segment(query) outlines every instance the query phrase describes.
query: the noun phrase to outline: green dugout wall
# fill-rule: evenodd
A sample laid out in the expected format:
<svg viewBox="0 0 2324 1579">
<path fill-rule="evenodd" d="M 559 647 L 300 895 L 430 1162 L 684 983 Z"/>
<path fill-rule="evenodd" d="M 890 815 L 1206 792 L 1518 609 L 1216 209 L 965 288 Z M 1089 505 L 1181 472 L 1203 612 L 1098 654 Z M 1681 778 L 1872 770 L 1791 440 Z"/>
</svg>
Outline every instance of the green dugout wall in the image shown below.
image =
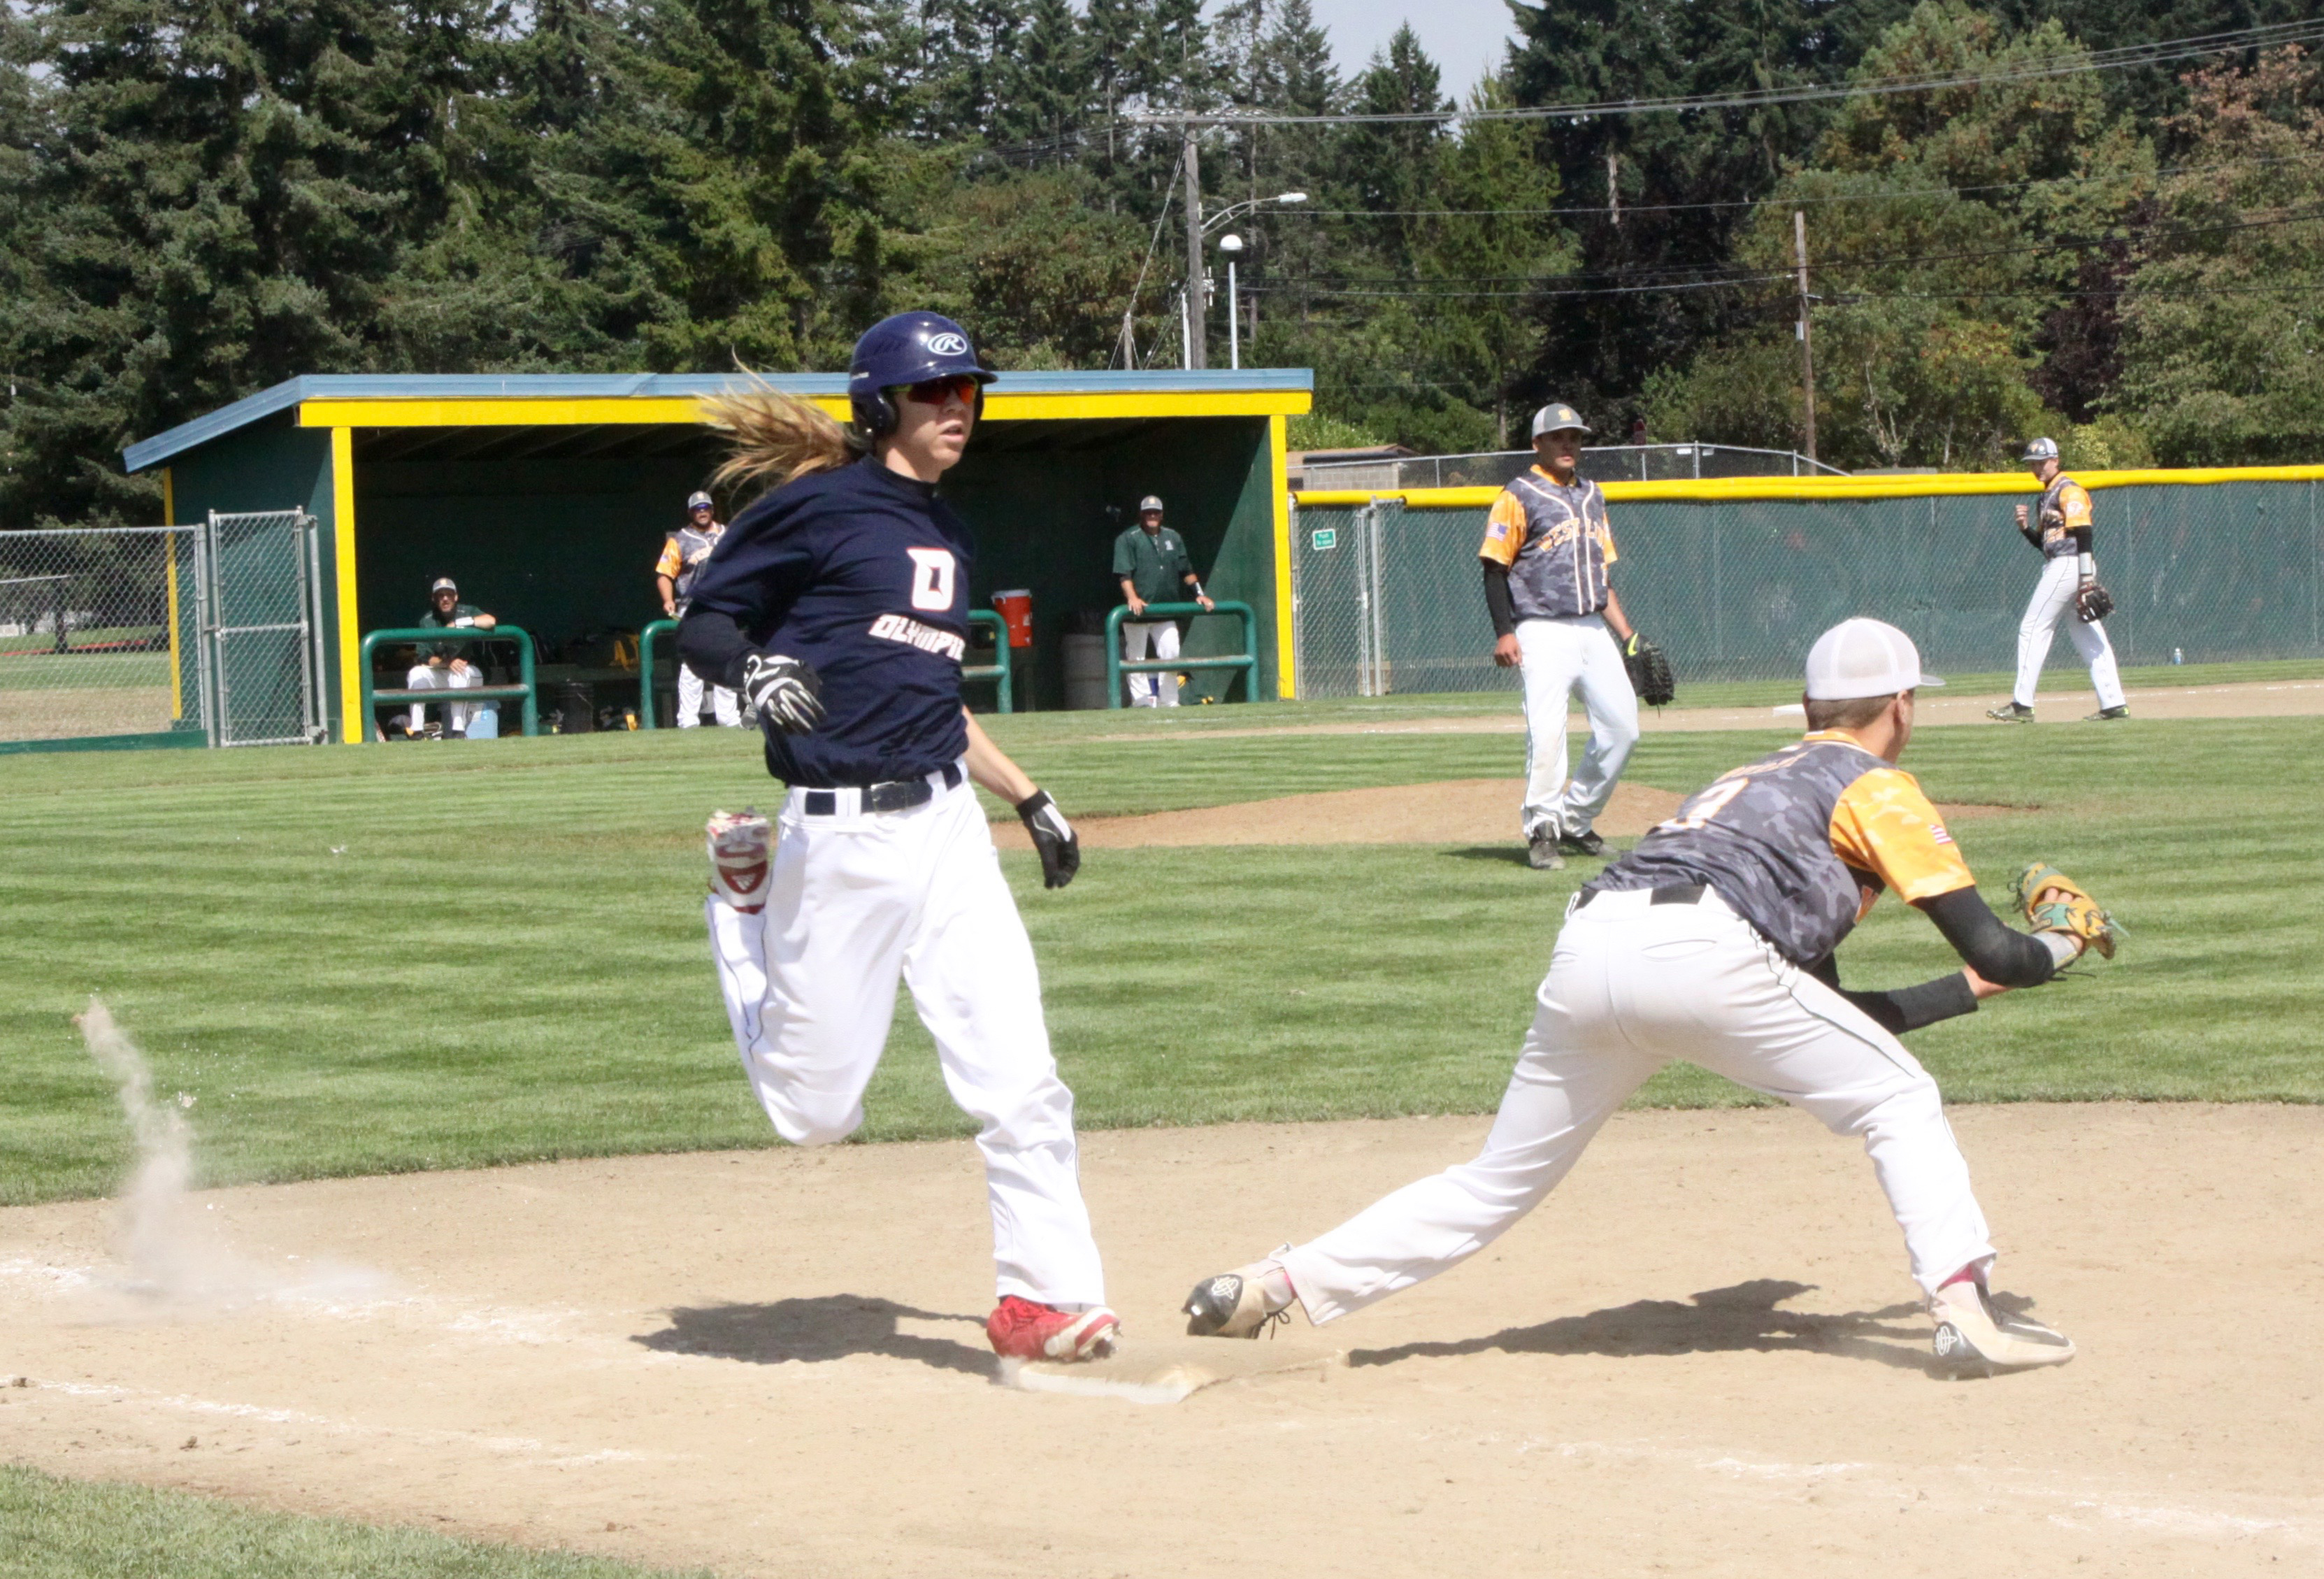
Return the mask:
<svg viewBox="0 0 2324 1579">
<path fill-rule="evenodd" d="M 725 378 L 535 375 L 504 377 L 312 376 L 294 380 L 128 448 L 129 469 L 161 468 L 172 521 L 198 522 L 208 514 L 302 507 L 321 522 L 328 714 L 340 740 L 360 712 L 355 652 L 364 630 L 410 623 L 425 607 L 428 581 L 450 574 L 469 599 L 553 645 L 589 632 L 637 629 L 659 614 L 650 573 L 663 537 L 717 461 L 717 439 L 700 424 L 699 400 L 734 386 Z M 1063 635 L 1075 614 L 1096 614 L 1120 600 L 1110 572 L 1111 542 L 1146 493 L 1161 494 L 1215 596 L 1243 600 L 1260 611 L 1262 696 L 1287 693 L 1288 507 L 1284 469 L 1284 421 L 1308 409 L 1312 377 L 1305 369 L 1238 372 L 1005 374 L 989 393 L 984 425 L 945 489 L 978 532 L 972 600 L 982 605 L 998 587 L 1033 590 L 1037 643 L 1021 695 L 1041 708 L 1063 705 Z M 844 415 L 844 375 L 771 377 L 770 383 Z M 1195 623 L 1189 653 L 1227 649 L 1231 622 Z"/>
<path fill-rule="evenodd" d="M 1934 671 L 2008 669 L 2039 562 L 2015 529 L 2012 506 L 2037 497 L 2029 474 L 1759 479 L 1604 485 L 1620 559 L 1613 577 L 1628 614 L 1668 650 L 1682 679 L 1790 678 L 1820 631 L 1851 614 L 1875 614 L 1908 631 Z M 2076 474 L 2094 494 L 2098 573 L 2118 605 L 2107 627 L 2124 663 L 2324 656 L 2324 466 Z M 1442 489 L 1385 494 L 1306 492 L 1296 496 L 1291 550 L 1297 602 L 1296 690 L 1305 697 L 1516 688 L 1516 672 L 1492 667 L 1476 556 L 1495 489 Z M 2077 662 L 2061 630 L 2051 672 L 2072 672 Z"/>
</svg>

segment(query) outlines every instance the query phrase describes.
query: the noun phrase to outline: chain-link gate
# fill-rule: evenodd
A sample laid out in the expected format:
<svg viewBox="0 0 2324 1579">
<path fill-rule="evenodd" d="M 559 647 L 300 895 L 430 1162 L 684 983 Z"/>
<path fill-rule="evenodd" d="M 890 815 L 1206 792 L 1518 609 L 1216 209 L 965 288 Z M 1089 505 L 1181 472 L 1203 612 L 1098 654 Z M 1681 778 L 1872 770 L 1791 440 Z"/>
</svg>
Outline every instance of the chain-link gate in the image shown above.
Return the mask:
<svg viewBox="0 0 2324 1579">
<path fill-rule="evenodd" d="M 202 538 L 206 604 L 204 676 L 212 743 L 220 746 L 319 743 L 327 734 L 319 679 L 323 672 L 317 521 L 300 510 L 239 514 L 211 513 Z"/>
<path fill-rule="evenodd" d="M 323 739 L 318 549 L 314 518 L 294 511 L 213 517 L 201 526 L 44 530 L 0 532 L 0 751 L 34 750 L 93 742 L 112 745 L 239 744 L 309 742 Z"/>
<path fill-rule="evenodd" d="M 1376 499 L 1361 506 L 1296 507 L 1293 532 L 1294 635 L 1297 695 L 1309 699 L 1430 691 L 1517 689 L 1517 674 L 1493 666 L 1475 540 L 1468 540 L 1471 512 L 1450 522 L 1450 512 L 1409 509 L 1397 499 Z"/>
</svg>

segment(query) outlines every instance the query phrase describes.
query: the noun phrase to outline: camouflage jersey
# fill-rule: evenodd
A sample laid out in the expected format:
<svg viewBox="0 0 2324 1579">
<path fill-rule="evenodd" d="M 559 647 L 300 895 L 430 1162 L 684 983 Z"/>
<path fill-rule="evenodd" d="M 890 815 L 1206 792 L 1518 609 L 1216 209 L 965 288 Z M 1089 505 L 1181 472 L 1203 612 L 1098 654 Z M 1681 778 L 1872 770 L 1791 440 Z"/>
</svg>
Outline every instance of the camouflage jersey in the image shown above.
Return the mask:
<svg viewBox="0 0 2324 1579">
<path fill-rule="evenodd" d="M 2092 505 L 2089 494 L 2082 485 L 2062 472 L 2052 480 L 2041 497 L 2037 513 L 2039 539 L 2036 546 L 2045 559 L 2073 557 L 2089 549 L 2093 531 Z"/>
<path fill-rule="evenodd" d="M 1812 968 L 1831 956 L 1886 886 L 1911 903 L 1973 885 L 1973 878 L 1950 836 L 1914 778 L 1838 732 L 1824 731 L 1719 778 L 1583 888 L 1583 893 L 1707 884 L 1791 962 Z"/>
<path fill-rule="evenodd" d="M 725 524 L 714 522 L 706 530 L 689 523 L 669 532 L 656 567 L 656 574 L 673 580 L 676 599 L 682 614 L 689 601 L 690 594 L 701 568 L 726 531 Z"/>
<path fill-rule="evenodd" d="M 1603 494 L 1597 484 L 1580 478 L 1571 486 L 1560 485 L 1538 466 L 1508 484 L 1492 505 L 1479 557 L 1508 567 L 1511 599 L 1517 619 L 1570 618 L 1596 614 L 1606 606 L 1609 589 L 1608 568 L 1618 557 L 1608 525 Z"/>
</svg>

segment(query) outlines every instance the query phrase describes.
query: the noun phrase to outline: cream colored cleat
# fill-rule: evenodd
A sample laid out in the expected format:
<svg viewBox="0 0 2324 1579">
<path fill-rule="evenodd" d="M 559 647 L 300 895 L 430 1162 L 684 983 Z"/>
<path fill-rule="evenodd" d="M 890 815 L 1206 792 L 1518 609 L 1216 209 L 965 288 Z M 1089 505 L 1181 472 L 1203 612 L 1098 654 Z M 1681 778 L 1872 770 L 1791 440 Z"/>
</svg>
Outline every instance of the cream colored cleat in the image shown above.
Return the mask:
<svg viewBox="0 0 2324 1579">
<path fill-rule="evenodd" d="M 1286 1242 L 1267 1258 L 1197 1283 L 1182 1309 L 1188 1316 L 1188 1334 L 1256 1339 L 1263 1328 L 1289 1320 L 1288 1308 L 1296 1297 L 1280 1257 L 1292 1248 Z"/>
<path fill-rule="evenodd" d="M 2006 1314 L 1996 1307 L 1983 1284 L 1971 1277 L 1947 1285 L 1930 1299 L 1930 1309 L 1938 1323 L 1932 1346 L 1938 1359 L 1966 1370 L 2013 1370 L 2061 1364 L 2075 1357 L 2075 1345 L 2062 1334 L 2024 1316 Z"/>
</svg>

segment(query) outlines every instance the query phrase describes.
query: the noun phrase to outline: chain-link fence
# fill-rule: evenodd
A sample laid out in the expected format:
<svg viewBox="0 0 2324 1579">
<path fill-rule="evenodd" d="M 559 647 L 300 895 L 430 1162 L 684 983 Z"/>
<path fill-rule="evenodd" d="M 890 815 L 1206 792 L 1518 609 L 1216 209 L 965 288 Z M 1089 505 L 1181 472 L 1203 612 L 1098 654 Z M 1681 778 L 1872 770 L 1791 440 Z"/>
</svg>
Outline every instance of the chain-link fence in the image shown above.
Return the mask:
<svg viewBox="0 0 2324 1579">
<path fill-rule="evenodd" d="M 1676 480 L 1771 476 L 1844 475 L 1794 452 L 1707 444 L 1676 443 L 1590 447 L 1582 450 L 1579 469 L 1585 477 L 1600 482 Z M 1534 450 L 1521 450 L 1345 461 L 1309 461 L 1296 485 L 1308 490 L 1364 490 L 1382 493 L 1447 487 L 1503 486 L 1536 463 Z"/>
<path fill-rule="evenodd" d="M 0 532 L 0 743 L 205 730 L 193 643 L 198 631 L 198 528 L 136 528 Z"/>
<path fill-rule="evenodd" d="M 2016 627 L 2040 567 L 2011 523 L 2011 506 L 2031 495 L 1937 494 L 1878 500 L 1616 502 L 1609 512 L 1621 557 L 1613 578 L 1629 616 L 1666 647 L 1681 680 L 1790 678 L 1819 632 L 1849 614 L 1874 614 L 1907 630 L 1934 670 L 1999 671 L 2014 666 Z M 2107 487 L 2095 493 L 2099 577 L 2117 600 L 2107 629 L 2126 665 L 2324 656 L 2324 499 L 2312 481 Z M 1298 693 L 1305 697 L 1515 688 L 1516 674 L 1493 667 L 1477 555 L 1487 511 L 1414 507 L 1386 499 L 1358 507 L 1299 507 L 1292 540 Z"/>
<path fill-rule="evenodd" d="M 203 526 L 46 530 L 0 533 L 0 749 L 97 739 L 123 743 L 272 743 L 321 738 L 316 544 L 313 518 L 293 512 L 213 517 Z"/>
</svg>

